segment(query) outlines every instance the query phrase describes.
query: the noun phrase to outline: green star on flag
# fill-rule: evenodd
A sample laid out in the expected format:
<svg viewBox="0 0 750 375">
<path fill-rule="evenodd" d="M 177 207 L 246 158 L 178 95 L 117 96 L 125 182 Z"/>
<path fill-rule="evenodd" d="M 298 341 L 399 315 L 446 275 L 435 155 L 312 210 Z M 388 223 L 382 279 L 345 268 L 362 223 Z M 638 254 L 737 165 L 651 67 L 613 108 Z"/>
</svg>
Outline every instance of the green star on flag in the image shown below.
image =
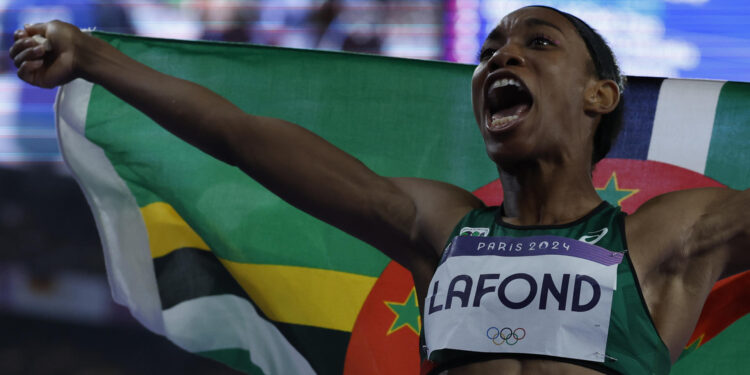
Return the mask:
<svg viewBox="0 0 750 375">
<path fill-rule="evenodd" d="M 396 316 L 392 324 L 387 333 L 389 335 L 403 327 L 408 327 L 419 336 L 421 329 L 421 323 L 415 288 L 413 288 L 405 301 L 400 303 L 398 302 L 384 301 L 386 305 Z"/>
<path fill-rule="evenodd" d="M 616 172 L 613 172 L 609 179 L 604 187 L 600 188 L 595 188 L 600 197 L 608 202 L 613 205 L 620 206 L 623 201 L 628 198 L 638 193 L 639 189 L 626 189 L 620 188 L 617 179 Z"/>
</svg>

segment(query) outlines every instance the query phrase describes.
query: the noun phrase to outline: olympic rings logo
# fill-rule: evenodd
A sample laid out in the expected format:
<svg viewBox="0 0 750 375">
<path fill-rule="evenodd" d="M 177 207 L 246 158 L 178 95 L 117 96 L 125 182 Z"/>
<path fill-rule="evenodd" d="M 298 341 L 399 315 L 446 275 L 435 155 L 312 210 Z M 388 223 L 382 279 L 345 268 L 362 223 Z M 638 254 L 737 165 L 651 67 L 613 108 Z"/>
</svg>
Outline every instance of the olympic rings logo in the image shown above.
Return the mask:
<svg viewBox="0 0 750 375">
<path fill-rule="evenodd" d="M 486 333 L 487 337 L 496 345 L 501 345 L 506 342 L 509 345 L 515 345 L 519 341 L 525 338 L 526 332 L 524 328 L 517 328 L 514 330 L 508 327 L 506 327 L 499 329 L 496 327 L 490 327 Z"/>
</svg>

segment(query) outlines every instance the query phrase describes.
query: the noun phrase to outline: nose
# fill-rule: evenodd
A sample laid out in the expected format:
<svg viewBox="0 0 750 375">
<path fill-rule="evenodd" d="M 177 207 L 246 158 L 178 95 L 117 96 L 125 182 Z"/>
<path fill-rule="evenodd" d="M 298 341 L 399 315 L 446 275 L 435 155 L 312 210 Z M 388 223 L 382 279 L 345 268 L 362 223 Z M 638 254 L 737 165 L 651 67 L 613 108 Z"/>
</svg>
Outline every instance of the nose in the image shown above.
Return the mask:
<svg viewBox="0 0 750 375">
<path fill-rule="evenodd" d="M 509 66 L 521 66 L 525 65 L 525 60 L 518 48 L 512 45 L 506 45 L 499 49 L 493 54 L 488 62 L 488 69 L 493 70 L 500 69 Z"/>
</svg>

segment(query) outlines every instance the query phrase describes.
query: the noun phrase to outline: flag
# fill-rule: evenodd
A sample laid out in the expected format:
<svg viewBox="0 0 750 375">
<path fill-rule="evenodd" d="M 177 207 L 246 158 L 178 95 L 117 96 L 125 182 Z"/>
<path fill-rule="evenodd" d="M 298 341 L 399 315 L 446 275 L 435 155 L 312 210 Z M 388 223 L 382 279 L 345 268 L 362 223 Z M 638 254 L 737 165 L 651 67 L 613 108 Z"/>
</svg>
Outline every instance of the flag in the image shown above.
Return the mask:
<svg viewBox="0 0 750 375">
<path fill-rule="evenodd" d="M 368 245 L 291 207 L 241 172 L 184 143 L 99 86 L 78 79 L 60 88 L 55 106 L 62 154 L 79 182 L 91 206 L 103 244 L 108 275 L 114 299 L 127 307 L 142 324 L 188 351 L 217 360 L 250 374 L 403 374 L 419 372 L 418 336 L 422 329 L 416 294 L 409 272 Z M 421 177 L 453 183 L 472 192 L 492 205 L 501 198 L 496 169 L 487 156 L 471 110 L 470 82 L 473 66 L 352 54 L 206 42 L 162 40 L 103 33 L 94 33 L 128 55 L 164 73 L 197 82 L 230 100 L 248 113 L 281 118 L 306 127 L 359 159 L 380 175 Z M 750 84 L 632 77 L 626 97 L 626 127 L 611 155 L 596 168 L 593 181 L 602 196 L 630 211 L 652 196 L 676 189 L 703 186 L 750 187 L 750 151 L 742 144 L 750 134 L 750 112 L 740 103 L 750 97 Z M 711 297 L 685 356 L 673 373 L 692 374 L 700 367 L 693 362 L 710 362 L 732 351 L 730 369 L 750 365 L 747 346 L 741 337 L 750 330 L 746 289 L 748 274 L 721 282 Z"/>
</svg>

